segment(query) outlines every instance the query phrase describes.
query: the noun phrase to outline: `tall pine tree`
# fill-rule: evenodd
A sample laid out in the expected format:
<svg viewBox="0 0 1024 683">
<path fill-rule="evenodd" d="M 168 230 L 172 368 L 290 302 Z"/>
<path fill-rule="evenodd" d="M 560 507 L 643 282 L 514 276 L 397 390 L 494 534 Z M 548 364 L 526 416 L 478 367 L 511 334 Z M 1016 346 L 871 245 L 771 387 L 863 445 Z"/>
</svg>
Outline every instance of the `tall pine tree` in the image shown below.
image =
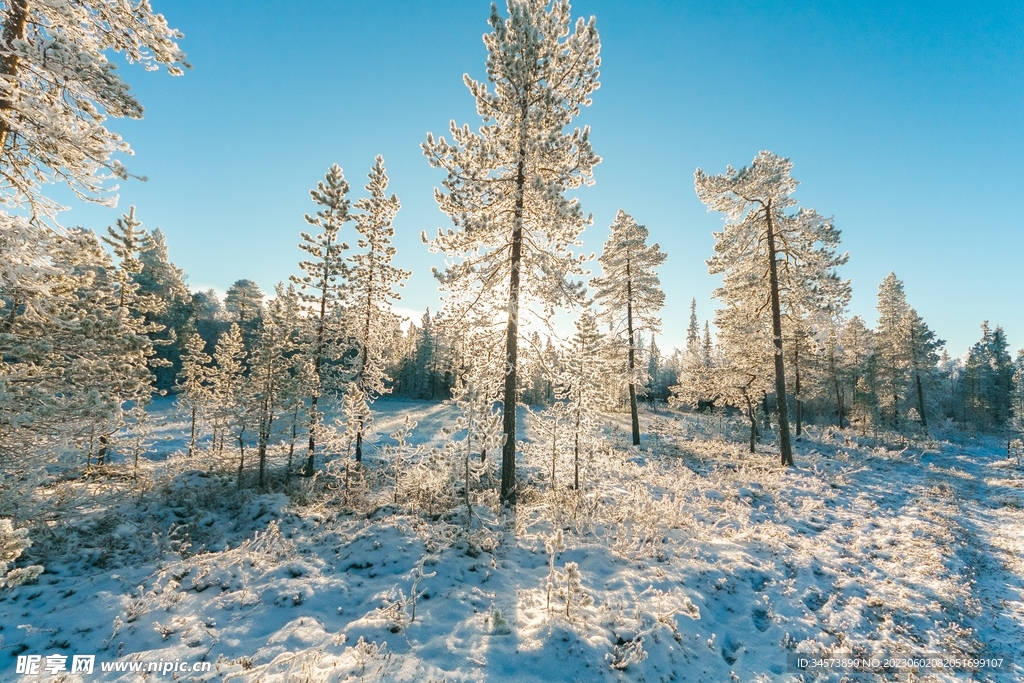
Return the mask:
<svg viewBox="0 0 1024 683">
<path fill-rule="evenodd" d="M 800 296 L 803 291 L 833 277 L 834 268 L 845 262 L 847 256 L 836 254 L 840 234 L 832 224 L 811 210 L 789 211 L 798 203 L 791 196 L 798 182 L 790 176 L 792 162 L 763 150 L 749 166 L 738 170 L 728 167 L 724 175 L 710 176 L 698 168 L 695 174 L 695 185 L 698 196 L 709 208 L 726 214 L 726 223 L 722 232 L 716 233 L 715 255 L 708 263 L 710 273 L 723 275 L 723 286 L 714 293 L 727 307 L 739 305 L 759 315 L 766 311 L 770 316 L 770 334 L 774 347 L 774 373 L 781 460 L 784 465 L 793 465 L 788 416 L 782 315 L 788 298 Z"/>
<path fill-rule="evenodd" d="M 637 224 L 631 216 L 620 209 L 611 227 L 611 232 L 599 259 L 602 269 L 602 276 L 591 279 L 591 285 L 595 290 L 595 299 L 602 308 L 601 316 L 608 321 L 612 334 L 619 336 L 624 334 L 627 353 L 626 368 L 631 414 L 632 441 L 634 445 L 640 445 L 640 434 L 637 401 L 637 335 L 643 328 L 655 334 L 659 329 L 661 320 L 657 316 L 665 300 L 656 271 L 666 260 L 658 244 L 647 245 L 649 234 L 645 226 Z"/>
<path fill-rule="evenodd" d="M 349 186 L 340 167 L 336 163 L 328 171 L 325 177 L 310 193 L 313 200 L 321 208 L 314 216 L 304 216 L 307 223 L 320 230 L 315 236 L 302 231 L 299 247 L 310 256 L 298 264 L 305 275 L 290 277 L 299 289 L 299 296 L 307 308 L 307 323 L 304 344 L 304 352 L 309 364 L 308 370 L 310 397 L 307 458 L 303 473 L 307 476 L 313 476 L 317 434 L 322 418 L 318 400 L 330 386 L 331 372 L 327 365 L 338 358 L 340 352 L 336 343 L 340 335 L 337 325 L 341 308 L 345 302 L 347 269 L 344 253 L 350 246 L 340 239 L 340 231 L 351 218 L 349 214 L 350 202 L 347 197 Z"/>
<path fill-rule="evenodd" d="M 377 156 L 366 189 L 369 195 L 356 201 L 355 228 L 359 235 L 357 246 L 361 251 L 350 257 L 349 280 L 349 295 L 353 308 L 353 337 L 358 351 L 353 362 L 351 386 L 358 389 L 357 395 L 362 404 L 349 415 L 349 430 L 355 433 L 355 460 L 362 461 L 363 423 L 359 416 L 368 413 L 370 404 L 379 396 L 389 392 L 384 355 L 391 341 L 392 319 L 391 302 L 401 298 L 395 287 L 402 287 L 410 273 L 390 264 L 397 250 L 390 244 L 394 231 L 392 224 L 400 206 L 397 196 L 387 194 L 388 179 L 381 156 Z"/>
<path fill-rule="evenodd" d="M 503 451 L 500 499 L 504 505 L 516 504 L 516 416 L 520 317 L 536 302 L 542 319 L 549 319 L 555 307 L 579 301 L 582 289 L 569 279 L 581 273 L 582 259 L 571 252 L 588 220 L 576 199 L 567 197 L 565 192 L 592 181 L 592 168 L 600 161 L 591 148 L 588 128 L 567 130 L 598 85 L 599 41 L 594 19 L 577 21 L 573 31 L 568 0 L 508 0 L 508 18 L 502 18 L 493 4 L 490 22 L 493 31 L 486 36 L 488 84 L 464 77 L 484 124 L 476 131 L 450 123 L 451 143 L 430 134 L 422 147 L 431 164 L 448 172 L 442 188 L 434 193 L 441 209 L 452 217 L 456 229 L 438 233 L 430 249 L 446 253 L 454 261 L 439 277 L 444 291 L 470 293 L 482 299 L 504 301 L 506 319 L 503 406 Z"/>
</svg>

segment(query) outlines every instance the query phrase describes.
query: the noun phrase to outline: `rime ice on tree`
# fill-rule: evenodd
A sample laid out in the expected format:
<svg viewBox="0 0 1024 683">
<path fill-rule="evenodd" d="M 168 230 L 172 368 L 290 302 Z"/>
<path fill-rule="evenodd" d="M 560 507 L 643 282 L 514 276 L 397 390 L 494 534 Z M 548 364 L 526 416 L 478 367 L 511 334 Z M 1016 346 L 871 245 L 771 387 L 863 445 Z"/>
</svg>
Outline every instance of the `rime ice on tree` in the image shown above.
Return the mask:
<svg viewBox="0 0 1024 683">
<path fill-rule="evenodd" d="M 737 170 L 730 166 L 724 175 L 710 176 L 698 168 L 695 174 L 695 187 L 698 197 L 712 210 L 725 213 L 726 222 L 722 232 L 716 232 L 715 256 L 707 262 L 710 274 L 723 274 L 723 286 L 714 293 L 727 307 L 740 305 L 755 317 L 743 316 L 744 324 L 759 322 L 767 313 L 770 317 L 770 336 L 773 346 L 775 386 L 782 464 L 793 465 L 786 392 L 783 315 L 793 300 L 834 277 L 833 269 L 846 262 L 846 255 L 835 254 L 840 232 L 813 210 L 802 209 L 795 213 L 788 212 L 798 203 L 791 196 L 798 182 L 790 176 L 792 162 L 763 150 L 748 167 Z M 715 317 L 719 330 L 728 321 Z"/>
<path fill-rule="evenodd" d="M 661 252 L 658 244 L 647 245 L 648 232 L 645 226 L 637 224 L 631 216 L 620 209 L 611 227 L 611 232 L 599 259 L 603 275 L 590 281 L 595 290 L 595 299 L 602 307 L 601 316 L 609 322 L 613 334 L 617 336 L 626 335 L 627 373 L 632 423 L 632 441 L 634 445 L 640 445 L 640 435 L 637 405 L 637 335 L 642 328 L 656 333 L 661 323 L 656 313 L 663 307 L 665 297 L 655 270 L 666 261 L 666 255 Z"/>
<path fill-rule="evenodd" d="M 598 86 L 599 40 L 594 19 L 577 21 L 572 31 L 568 1 L 508 0 L 508 19 L 500 18 L 495 5 L 489 20 L 493 31 L 486 35 L 488 84 L 463 77 L 477 104 L 482 126 L 476 131 L 450 123 L 451 142 L 429 134 L 423 148 L 431 164 L 448 172 L 442 188 L 434 193 L 441 209 L 451 216 L 456 228 L 438 232 L 430 249 L 443 252 L 455 261 L 439 277 L 444 292 L 472 292 L 482 299 L 504 303 L 506 319 L 501 501 L 515 505 L 516 414 L 520 317 L 533 313 L 548 321 L 555 307 L 578 301 L 582 289 L 569 279 L 582 273 L 582 258 L 571 253 L 589 220 L 576 200 L 564 196 L 566 191 L 592 182 L 592 170 L 599 160 L 590 147 L 589 128 L 566 130 Z"/>
</svg>

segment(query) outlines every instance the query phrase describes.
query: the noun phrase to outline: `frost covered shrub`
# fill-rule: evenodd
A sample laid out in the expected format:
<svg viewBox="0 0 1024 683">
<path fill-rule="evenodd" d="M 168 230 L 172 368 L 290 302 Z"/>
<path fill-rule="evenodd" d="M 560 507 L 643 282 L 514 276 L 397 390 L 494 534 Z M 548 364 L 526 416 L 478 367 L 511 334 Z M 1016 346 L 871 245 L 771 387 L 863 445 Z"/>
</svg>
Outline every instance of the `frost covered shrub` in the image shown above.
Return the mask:
<svg viewBox="0 0 1024 683">
<path fill-rule="evenodd" d="M 469 462 L 464 441 L 446 441 L 442 447 L 426 449 L 421 446 L 414 447 L 407 442 L 417 423 L 406 418 L 403 426 L 390 435 L 396 444 L 383 447 L 381 454 L 390 461 L 394 484 L 393 501 L 395 505 L 404 505 L 435 519 L 468 499 L 469 489 L 479 482 L 480 469 Z M 444 433 L 450 436 L 452 429 L 446 429 Z M 465 481 L 469 472 L 469 486 Z"/>
<path fill-rule="evenodd" d="M 551 610 L 551 600 L 552 596 L 560 577 L 559 573 L 555 568 L 554 563 L 556 554 L 566 549 L 563 540 L 562 529 L 556 529 L 554 533 L 545 541 L 545 549 L 549 555 L 549 572 L 546 584 L 547 594 L 547 609 L 550 616 Z"/>
<path fill-rule="evenodd" d="M 437 516 L 459 504 L 456 494 L 457 478 L 455 465 L 459 455 L 456 451 L 457 444 L 447 442 L 443 448 L 432 448 L 420 459 L 407 469 L 407 478 L 403 484 L 403 488 L 407 492 L 408 502 L 432 518 Z"/>
<path fill-rule="evenodd" d="M 386 641 L 381 643 L 379 647 L 375 641 L 366 642 L 361 635 L 356 644 L 345 648 L 344 657 L 350 657 L 355 665 L 358 669 L 358 675 L 362 676 L 365 671 L 366 667 L 380 657 L 387 644 Z"/>
<path fill-rule="evenodd" d="M 491 626 L 491 631 L 492 635 L 509 635 L 512 631 L 511 626 L 507 618 L 500 609 L 494 608 L 489 615 L 489 619 Z"/>
<path fill-rule="evenodd" d="M 422 447 L 410 445 L 409 440 L 413 431 L 417 427 L 417 422 L 406 416 L 398 429 L 390 434 L 391 439 L 396 443 L 384 445 L 380 451 L 380 455 L 391 471 L 393 479 L 393 504 L 398 505 L 406 498 L 406 488 L 412 484 L 408 475 L 408 469 L 411 465 L 422 453 Z"/>
<path fill-rule="evenodd" d="M 565 584 L 564 591 L 564 595 L 566 603 L 566 618 L 572 620 L 574 607 L 578 613 L 580 608 L 593 605 L 593 598 L 584 588 L 582 582 L 582 575 L 576 562 L 566 562 L 564 570 Z"/>
<path fill-rule="evenodd" d="M 662 550 L 665 528 L 681 528 L 686 523 L 681 514 L 681 506 L 670 495 L 662 494 L 658 499 L 653 496 L 648 485 L 637 482 L 629 485 L 626 495 L 620 497 L 616 505 L 612 506 L 609 516 L 615 530 L 615 538 L 611 548 L 621 556 L 629 557 L 635 554 L 641 556 L 656 556 Z"/>
<path fill-rule="evenodd" d="M 627 669 L 629 665 L 639 663 L 645 660 L 648 654 L 642 647 L 644 638 L 639 636 L 630 640 L 615 644 L 611 652 L 606 654 L 606 660 L 611 668 L 617 670 L 623 670 Z"/>
<path fill-rule="evenodd" d="M 15 530 L 10 519 L 0 519 L 0 588 L 17 586 L 29 581 L 35 580 L 44 570 L 43 566 L 37 565 L 9 570 L 10 565 L 32 544 L 26 529 Z"/>
</svg>

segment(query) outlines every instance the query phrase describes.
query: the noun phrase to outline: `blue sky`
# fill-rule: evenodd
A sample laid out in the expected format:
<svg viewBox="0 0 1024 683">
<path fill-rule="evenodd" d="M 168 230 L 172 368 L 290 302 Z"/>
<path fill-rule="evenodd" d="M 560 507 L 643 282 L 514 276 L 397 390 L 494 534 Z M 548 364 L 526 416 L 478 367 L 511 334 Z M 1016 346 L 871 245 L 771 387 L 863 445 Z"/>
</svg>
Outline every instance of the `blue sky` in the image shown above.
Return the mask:
<svg viewBox="0 0 1024 683">
<path fill-rule="evenodd" d="M 594 150 L 605 159 L 595 172 L 596 185 L 579 192 L 584 207 L 596 220 L 585 236 L 587 251 L 599 251 L 618 207 L 632 213 L 670 256 L 661 278 L 667 296 L 661 346 L 683 344 L 689 299 L 696 296 L 701 319 L 712 317 L 714 280 L 705 269 L 721 217 L 707 213 L 692 191 L 695 167 L 715 173 L 748 164 L 761 148 L 792 158 L 800 203 L 834 217 L 851 260 L 842 273 L 853 280 L 852 312 L 873 321 L 877 285 L 890 270 L 905 281 L 908 299 L 957 356 L 978 339 L 982 319 L 1004 327 L 1014 348 L 1024 346 L 1024 280 L 1017 275 L 1024 250 L 1024 219 L 1016 208 L 1024 181 L 1024 6 L 1019 3 L 683 2 L 622 3 L 609 0 L 576 0 L 573 15 L 596 15 L 602 42 L 602 86 L 579 122 L 591 125 Z M 137 151 L 128 168 L 150 180 L 122 184 L 119 210 L 75 206 L 61 222 L 102 229 L 133 203 L 147 228 L 160 227 L 167 234 L 172 260 L 186 271 L 191 288 L 226 288 L 238 278 L 254 279 L 267 292 L 297 269 L 303 214 L 314 209 L 308 193 L 333 162 L 342 165 L 357 197 L 376 153 L 382 154 L 403 207 L 396 222 L 397 265 L 414 271 L 402 303 L 413 310 L 439 306 L 430 266 L 443 264 L 420 243 L 419 234 L 450 223 L 437 209 L 431 192 L 443 176 L 428 165 L 419 148 L 427 132 L 444 133 L 450 119 L 477 125 L 473 103 L 461 80 L 463 72 L 482 79 L 489 3 L 476 1 L 389 2 L 154 1 L 154 7 L 186 35 L 182 44 L 195 68 L 179 79 L 124 66 L 124 75 L 146 108 L 144 120 L 113 123 Z"/>
</svg>

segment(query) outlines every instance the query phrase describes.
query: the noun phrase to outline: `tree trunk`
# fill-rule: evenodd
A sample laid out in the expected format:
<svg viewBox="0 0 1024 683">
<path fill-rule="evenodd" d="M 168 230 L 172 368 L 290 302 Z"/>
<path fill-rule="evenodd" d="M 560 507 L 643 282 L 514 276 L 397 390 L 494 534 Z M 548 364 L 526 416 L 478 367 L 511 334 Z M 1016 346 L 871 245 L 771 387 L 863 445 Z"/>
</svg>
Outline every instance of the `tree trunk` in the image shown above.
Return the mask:
<svg viewBox="0 0 1024 683">
<path fill-rule="evenodd" d="M 579 456 L 580 450 L 579 435 L 580 437 L 581 410 L 578 406 L 575 432 L 574 457 L 574 487 L 576 491 L 580 491 L 579 472 Z"/>
<path fill-rule="evenodd" d="M 467 530 L 471 530 L 472 526 L 473 509 L 471 504 L 470 489 L 470 466 L 471 450 L 468 443 L 465 460 L 465 494 L 464 498 L 467 509 Z M 413 593 L 413 599 L 415 599 L 415 593 Z"/>
<path fill-rule="evenodd" d="M 265 425 L 261 425 L 258 443 L 258 461 L 259 469 L 258 486 L 262 489 L 265 485 L 265 469 L 267 444 L 269 439 L 269 434 L 271 426 L 268 421 Z"/>
<path fill-rule="evenodd" d="M 834 354 L 830 358 L 831 371 L 836 395 L 837 405 L 838 425 L 841 430 L 843 428 L 844 418 L 843 396 L 840 388 L 837 371 L 835 365 Z"/>
<path fill-rule="evenodd" d="M 794 361 L 795 383 L 795 401 L 796 423 L 796 436 L 799 437 L 802 433 L 802 411 L 801 388 L 799 358 L 799 336 L 794 336 Z"/>
<path fill-rule="evenodd" d="M 195 445 L 195 435 L 197 412 L 197 407 L 194 402 L 191 411 L 191 422 L 190 435 L 189 454 L 189 458 L 194 457 Z"/>
<path fill-rule="evenodd" d="M 520 147 L 516 179 L 516 196 L 514 226 L 512 238 L 510 282 L 508 304 L 508 318 L 506 334 L 506 360 L 503 402 L 503 427 L 504 441 L 502 451 L 502 475 L 500 497 L 501 504 L 512 508 L 516 503 L 515 481 L 516 477 L 516 399 L 517 377 L 518 325 L 518 313 L 520 294 L 520 270 L 522 255 L 524 193 L 525 183 L 525 149 Z"/>
<path fill-rule="evenodd" d="M 775 350 L 776 398 L 779 427 L 781 464 L 785 466 L 794 466 L 787 410 L 780 300 L 774 229 L 772 218 L 772 206 L 770 201 L 765 207 L 768 249 L 773 338 Z"/>
<path fill-rule="evenodd" d="M 368 395 L 363 384 L 365 370 L 368 360 L 369 349 L 368 345 L 370 333 L 372 308 L 372 302 L 371 295 L 368 290 L 366 305 L 366 309 L 364 319 L 364 329 L 363 342 L 361 352 L 361 363 L 358 378 L 358 382 L 364 394 L 364 397 Z M 363 422 L 361 418 L 357 422 L 357 427 L 355 457 L 356 462 L 361 462 L 362 458 L 362 440 Z M 372 291 L 373 277 L 373 263 L 372 256 L 369 267 L 370 279 L 370 288 Z"/>
<path fill-rule="evenodd" d="M 289 449 L 287 465 L 285 475 L 285 480 L 287 484 L 290 480 L 290 476 L 293 465 L 294 449 L 297 433 L 298 404 L 296 403 L 293 414 L 293 419 L 291 425 L 291 437 L 289 445 Z"/>
<path fill-rule="evenodd" d="M 920 416 L 922 427 L 927 428 L 922 384 L 919 370 L 915 372 L 916 378 L 916 384 L 918 399 Z"/>
<path fill-rule="evenodd" d="M 627 318 L 628 340 L 629 345 L 628 354 L 629 388 L 633 445 L 640 446 L 640 438 L 635 381 L 635 350 L 632 314 L 632 292 L 631 265 L 627 256 L 626 267 L 627 307 Z"/>
<path fill-rule="evenodd" d="M 241 488 L 242 476 L 243 472 L 245 451 L 244 436 L 245 428 L 243 427 L 238 436 L 238 441 L 240 449 L 240 457 L 237 475 L 236 487 L 240 489 Z"/>
<path fill-rule="evenodd" d="M 749 452 L 752 454 L 756 453 L 755 443 L 757 434 L 757 428 L 756 415 L 753 403 L 748 396 L 747 401 L 747 412 L 750 423 Z"/>
<path fill-rule="evenodd" d="M 312 477 L 314 473 L 314 465 L 318 400 L 322 385 L 321 376 L 326 319 L 326 306 L 330 284 L 330 265 L 328 261 L 331 245 L 331 238 L 328 234 L 324 255 L 324 270 L 321 285 L 321 291 L 320 306 L 314 362 L 314 372 L 316 383 L 311 396 L 311 402 L 309 434 L 307 461 L 303 475 Z"/>
<path fill-rule="evenodd" d="M 302 475 L 309 477 L 313 476 L 314 470 L 315 435 L 318 405 L 318 396 L 319 388 L 315 388 L 311 397 L 311 405 L 310 409 L 307 460 Z M 315 374 L 319 379 L 320 369 L 319 355 L 315 360 Z"/>
<path fill-rule="evenodd" d="M 13 46 L 15 41 L 24 39 L 28 15 L 28 0 L 12 0 L 8 3 L 9 9 L 7 20 L 2 33 L 3 49 L 5 53 L 0 58 L 0 76 L 7 78 L 12 82 L 16 79 L 20 59 L 13 53 Z M 11 128 L 6 118 L 0 118 L 0 154 L 6 149 Z M 0 113 L 9 113 L 14 104 L 11 98 L 0 98 Z M 14 88 L 12 85 L 11 92 L 12 97 Z"/>
</svg>

